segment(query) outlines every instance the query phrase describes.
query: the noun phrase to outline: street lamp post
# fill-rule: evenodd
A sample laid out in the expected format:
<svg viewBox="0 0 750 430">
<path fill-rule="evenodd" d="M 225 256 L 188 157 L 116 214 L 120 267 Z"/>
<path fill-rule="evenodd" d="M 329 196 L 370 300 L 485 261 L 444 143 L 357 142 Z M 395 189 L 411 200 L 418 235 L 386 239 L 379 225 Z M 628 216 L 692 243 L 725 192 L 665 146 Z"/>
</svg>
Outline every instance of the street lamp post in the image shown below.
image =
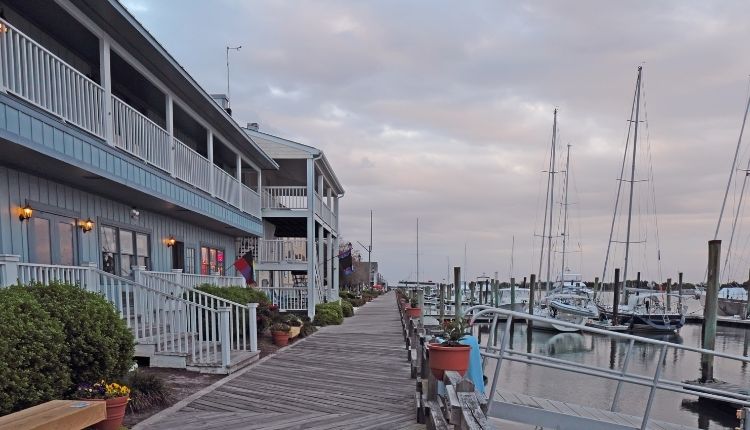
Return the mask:
<svg viewBox="0 0 750 430">
<path fill-rule="evenodd" d="M 373 212 L 374 211 L 370 210 L 370 239 L 369 244 L 370 245 L 366 246 L 359 241 L 357 241 L 359 245 L 363 247 L 368 253 L 368 285 L 373 289 L 375 281 L 374 273 L 372 272 L 371 259 L 372 248 L 373 218 Z"/>
</svg>

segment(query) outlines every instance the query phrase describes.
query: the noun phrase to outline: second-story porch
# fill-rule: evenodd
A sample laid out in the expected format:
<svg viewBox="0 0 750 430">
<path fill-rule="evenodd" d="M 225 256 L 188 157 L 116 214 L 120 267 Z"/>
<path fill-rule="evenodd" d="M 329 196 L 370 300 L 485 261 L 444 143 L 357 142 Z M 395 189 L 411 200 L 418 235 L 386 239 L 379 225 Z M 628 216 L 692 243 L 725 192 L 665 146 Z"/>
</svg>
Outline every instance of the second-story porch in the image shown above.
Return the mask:
<svg viewBox="0 0 750 430">
<path fill-rule="evenodd" d="M 82 170 L 81 175 L 111 179 L 99 170 L 115 173 L 117 184 L 99 181 L 104 193 L 120 186 L 132 186 L 143 192 L 142 182 L 159 183 L 158 188 L 175 195 L 174 204 L 201 215 L 215 215 L 234 220 L 254 219 L 257 226 L 261 217 L 261 170 L 276 168 L 276 164 L 253 143 L 229 117 L 174 61 L 139 25 L 134 26 L 128 13 L 115 1 L 74 3 L 67 0 L 50 1 L 43 9 L 21 0 L 0 0 L 0 95 L 5 94 L 14 110 L 0 125 L 10 127 L 7 131 L 23 136 L 27 131 L 30 143 L 39 143 L 49 148 L 25 147 L 59 160 L 58 153 L 74 158 L 63 160 Z M 16 164 L 43 165 L 45 160 L 34 161 L 34 153 L 18 149 L 18 160 L 7 160 Z M 33 121 L 23 110 L 26 105 L 43 113 L 41 122 Z M 146 191 L 145 199 L 157 194 Z M 55 122 L 63 123 L 67 128 L 56 127 Z M 87 147 L 79 141 L 94 142 Z M 253 228 L 244 232 L 260 233 Z"/>
</svg>

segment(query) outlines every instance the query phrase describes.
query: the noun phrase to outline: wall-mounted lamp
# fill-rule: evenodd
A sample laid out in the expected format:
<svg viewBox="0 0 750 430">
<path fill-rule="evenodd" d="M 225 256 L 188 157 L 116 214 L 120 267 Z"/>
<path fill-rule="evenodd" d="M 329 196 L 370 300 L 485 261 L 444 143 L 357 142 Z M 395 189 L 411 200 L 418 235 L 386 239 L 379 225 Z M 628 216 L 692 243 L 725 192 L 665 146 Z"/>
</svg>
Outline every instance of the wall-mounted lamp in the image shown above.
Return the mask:
<svg viewBox="0 0 750 430">
<path fill-rule="evenodd" d="M 0 23 L 0 33 L 7 33 L 9 29 L 8 26 L 1 22 Z"/>
<path fill-rule="evenodd" d="M 138 221 L 140 213 L 135 207 L 132 207 L 130 211 L 130 216 L 131 220 Z"/>
<path fill-rule="evenodd" d="M 83 232 L 84 233 L 86 233 L 92 230 L 94 226 L 94 222 L 89 218 L 84 221 L 79 221 L 79 226 Z"/>
<path fill-rule="evenodd" d="M 27 204 L 19 210 L 19 220 L 23 222 L 31 218 L 33 214 L 33 209 Z"/>
<path fill-rule="evenodd" d="M 171 236 L 165 240 L 166 246 L 170 248 L 174 246 L 176 242 L 176 239 L 172 236 Z"/>
</svg>

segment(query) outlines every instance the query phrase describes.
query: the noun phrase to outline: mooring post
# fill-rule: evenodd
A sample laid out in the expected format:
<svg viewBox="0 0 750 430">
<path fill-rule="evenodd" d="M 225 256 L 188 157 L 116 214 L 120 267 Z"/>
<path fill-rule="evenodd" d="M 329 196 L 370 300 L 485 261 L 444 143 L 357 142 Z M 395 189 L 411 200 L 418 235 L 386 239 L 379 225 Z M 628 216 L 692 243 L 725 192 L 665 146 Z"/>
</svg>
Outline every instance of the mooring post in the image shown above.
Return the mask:
<svg viewBox="0 0 750 430">
<path fill-rule="evenodd" d="M 615 267 L 614 276 L 613 306 L 612 323 L 613 326 L 619 324 L 619 319 L 620 287 L 620 269 Z"/>
<path fill-rule="evenodd" d="M 529 291 L 528 312 L 530 315 L 534 315 L 534 300 L 536 285 L 536 275 L 531 273 L 530 278 Z M 527 353 L 531 352 L 532 333 L 533 325 L 533 320 L 527 320 Z"/>
<path fill-rule="evenodd" d="M 476 285 L 474 281 L 469 282 L 470 297 L 468 301 L 469 305 L 470 306 L 471 306 L 475 304 L 475 289 Z"/>
<path fill-rule="evenodd" d="M 703 333 L 702 346 L 703 349 L 714 350 L 715 346 L 715 342 L 717 319 L 719 281 L 720 266 L 721 240 L 711 240 L 708 244 L 709 248 L 708 257 L 708 281 L 704 309 Z M 708 382 L 713 381 L 713 356 L 705 354 L 701 356 L 701 382 Z"/>
<path fill-rule="evenodd" d="M 510 294 L 511 310 L 513 311 L 517 310 L 515 309 L 516 299 L 516 295 L 515 278 L 511 277 L 510 280 Z"/>
<path fill-rule="evenodd" d="M 671 278 L 667 278 L 666 289 L 666 304 L 667 312 L 671 312 L 671 290 L 672 292 L 671 283 L 672 279 Z"/>
<path fill-rule="evenodd" d="M 747 295 L 747 300 L 746 305 L 745 314 L 743 319 L 747 319 L 750 314 L 750 290 L 748 290 Z M 750 283 L 750 277 L 748 282 Z"/>
<path fill-rule="evenodd" d="M 682 296 L 683 290 L 683 272 L 679 272 L 678 275 L 678 290 L 679 296 L 678 300 L 679 312 L 682 313 L 683 307 L 682 300 L 683 300 Z"/>
<path fill-rule="evenodd" d="M 445 319 L 445 299 L 446 285 L 442 283 L 440 284 L 439 307 L 439 320 L 442 326 L 443 323 Z"/>
<path fill-rule="evenodd" d="M 424 316 L 425 312 L 424 303 L 424 289 L 420 288 L 417 292 L 418 302 L 418 306 L 420 309 L 419 322 L 419 326 L 420 330 L 424 330 Z"/>
<path fill-rule="evenodd" d="M 454 295 L 454 305 L 455 309 L 454 311 L 454 315 L 456 319 L 460 319 L 462 317 L 461 292 L 461 267 L 454 267 L 454 289 L 455 287 Z"/>
<path fill-rule="evenodd" d="M 499 302 L 499 295 L 500 281 L 498 280 L 497 279 L 493 285 L 492 295 L 493 299 L 493 306 L 498 307 L 500 303 Z"/>
</svg>

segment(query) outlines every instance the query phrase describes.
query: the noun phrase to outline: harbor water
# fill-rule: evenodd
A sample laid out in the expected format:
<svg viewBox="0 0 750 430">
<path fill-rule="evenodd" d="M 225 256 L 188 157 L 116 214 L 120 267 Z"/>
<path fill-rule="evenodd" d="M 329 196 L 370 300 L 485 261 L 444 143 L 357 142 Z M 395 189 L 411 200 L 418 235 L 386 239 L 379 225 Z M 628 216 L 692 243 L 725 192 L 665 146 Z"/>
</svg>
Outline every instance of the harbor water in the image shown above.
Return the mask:
<svg viewBox="0 0 750 430">
<path fill-rule="evenodd" d="M 535 396 L 609 410 L 618 381 L 505 360 L 502 364 L 498 386 L 503 389 Z M 629 342 L 598 335 L 575 333 L 557 333 L 533 330 L 530 347 L 533 352 L 561 359 L 613 369 L 622 369 Z M 733 407 L 698 399 L 694 396 L 658 389 L 650 418 L 711 430 L 733 428 L 738 424 Z M 694 380 L 700 378 L 700 354 L 688 351 L 668 349 L 661 378 L 676 381 Z M 730 354 L 747 356 L 750 332 L 743 328 L 718 326 L 715 350 Z M 627 371 L 653 378 L 660 352 L 658 346 L 635 342 Z M 750 370 L 745 363 L 716 357 L 714 365 L 714 377 L 719 380 L 750 387 Z M 619 403 L 619 412 L 641 417 L 645 410 L 650 388 L 624 383 Z M 687 324 L 678 334 L 648 335 L 653 339 L 700 348 L 701 338 L 701 324 Z M 514 326 L 511 344 L 513 349 L 525 352 L 527 348 L 527 326 L 517 322 Z M 482 343 L 486 344 L 490 330 L 488 325 L 481 325 L 474 328 Z M 494 360 L 488 360 L 484 373 L 491 380 L 494 373 Z M 504 325 L 498 323 L 498 335 L 502 336 Z"/>
</svg>

